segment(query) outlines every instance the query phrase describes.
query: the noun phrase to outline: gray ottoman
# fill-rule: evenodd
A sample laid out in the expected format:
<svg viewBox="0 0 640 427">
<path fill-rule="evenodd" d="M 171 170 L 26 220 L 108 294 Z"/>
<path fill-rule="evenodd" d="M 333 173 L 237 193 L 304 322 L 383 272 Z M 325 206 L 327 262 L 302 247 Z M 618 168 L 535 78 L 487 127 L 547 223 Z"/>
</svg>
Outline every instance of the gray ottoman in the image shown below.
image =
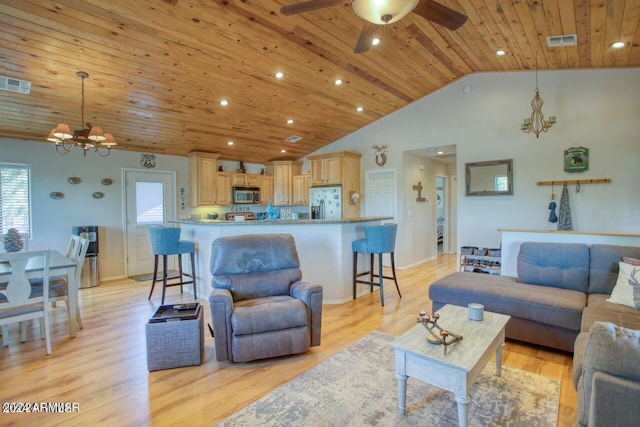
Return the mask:
<svg viewBox="0 0 640 427">
<path fill-rule="evenodd" d="M 150 322 L 146 324 L 147 365 L 149 371 L 196 365 L 202 364 L 204 353 L 204 344 L 202 306 L 198 306 L 196 318 L 184 319 L 177 317 L 155 323 Z"/>
</svg>

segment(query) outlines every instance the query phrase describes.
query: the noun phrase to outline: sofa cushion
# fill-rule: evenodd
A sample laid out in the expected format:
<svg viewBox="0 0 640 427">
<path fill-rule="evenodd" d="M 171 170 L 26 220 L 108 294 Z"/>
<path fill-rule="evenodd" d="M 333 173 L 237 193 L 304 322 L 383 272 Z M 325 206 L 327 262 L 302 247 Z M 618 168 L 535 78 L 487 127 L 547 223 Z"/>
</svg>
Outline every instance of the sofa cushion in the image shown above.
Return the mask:
<svg viewBox="0 0 640 427">
<path fill-rule="evenodd" d="M 465 306 L 470 303 L 479 303 L 484 305 L 486 311 L 492 311 L 542 323 L 578 331 L 581 323 L 581 314 L 586 304 L 587 299 L 585 293 L 566 289 L 554 288 L 548 288 L 542 289 L 538 286 L 518 282 L 516 278 L 475 273 L 459 272 L 445 277 L 433 283 L 429 290 L 429 296 L 432 301 L 444 304 L 452 304 L 460 306 Z"/>
<path fill-rule="evenodd" d="M 520 247 L 517 264 L 518 281 L 523 283 L 574 290 L 586 293 L 589 285 L 589 247 L 585 244 L 546 243 L 534 242 L 523 242 Z"/>
<path fill-rule="evenodd" d="M 276 296 L 272 297 L 268 297 L 244 300 L 234 305 L 234 309 L 231 315 L 231 321 L 232 335 L 236 336 L 301 327 L 306 327 L 308 323 L 308 315 L 306 306 L 302 301 L 288 296 Z M 259 318 L 259 322 L 255 321 Z"/>
<path fill-rule="evenodd" d="M 581 326 L 581 332 L 588 331 L 595 321 L 599 321 L 606 322 L 610 322 L 622 327 L 640 330 L 640 310 L 608 302 L 609 295 L 603 294 L 588 294 L 587 307 L 583 310 Z"/>
<path fill-rule="evenodd" d="M 625 256 L 636 258 L 640 258 L 640 247 L 636 247 L 592 244 L 589 249 L 590 255 L 589 278 L 589 286 L 588 293 L 601 294 L 611 294 L 617 280 L 619 263 Z"/>
</svg>

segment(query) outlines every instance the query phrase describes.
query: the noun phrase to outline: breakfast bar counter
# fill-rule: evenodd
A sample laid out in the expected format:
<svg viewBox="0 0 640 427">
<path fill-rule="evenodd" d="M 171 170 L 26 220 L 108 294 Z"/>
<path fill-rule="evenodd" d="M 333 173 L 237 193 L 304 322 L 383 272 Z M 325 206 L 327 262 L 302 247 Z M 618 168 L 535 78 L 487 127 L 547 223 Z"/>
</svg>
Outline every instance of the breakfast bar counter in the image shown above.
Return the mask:
<svg viewBox="0 0 640 427">
<path fill-rule="evenodd" d="M 196 242 L 196 274 L 199 298 L 208 299 L 211 287 L 210 263 L 212 242 L 219 237 L 249 234 L 287 233 L 292 235 L 295 241 L 300 261 L 304 281 L 317 283 L 323 286 L 323 303 L 328 304 L 337 304 L 352 300 L 352 241 L 364 237 L 363 227 L 367 225 L 377 225 L 393 217 L 361 217 L 357 218 L 331 219 L 268 220 L 248 221 L 206 220 L 184 219 L 169 221 L 181 225 L 181 239 Z M 365 270 L 366 257 L 359 257 L 363 263 L 359 271 Z"/>
</svg>

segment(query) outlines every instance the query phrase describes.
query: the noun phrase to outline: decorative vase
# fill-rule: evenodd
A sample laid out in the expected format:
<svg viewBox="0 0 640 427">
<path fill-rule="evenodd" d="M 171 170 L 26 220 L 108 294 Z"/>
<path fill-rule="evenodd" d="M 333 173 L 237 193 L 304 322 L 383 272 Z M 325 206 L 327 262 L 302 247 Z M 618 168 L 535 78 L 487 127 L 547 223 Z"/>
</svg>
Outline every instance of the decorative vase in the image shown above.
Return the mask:
<svg viewBox="0 0 640 427">
<path fill-rule="evenodd" d="M 16 228 L 10 228 L 5 236 L 4 241 L 4 248 L 7 253 L 12 252 L 19 252 L 23 247 L 23 243 L 20 234 Z"/>
</svg>

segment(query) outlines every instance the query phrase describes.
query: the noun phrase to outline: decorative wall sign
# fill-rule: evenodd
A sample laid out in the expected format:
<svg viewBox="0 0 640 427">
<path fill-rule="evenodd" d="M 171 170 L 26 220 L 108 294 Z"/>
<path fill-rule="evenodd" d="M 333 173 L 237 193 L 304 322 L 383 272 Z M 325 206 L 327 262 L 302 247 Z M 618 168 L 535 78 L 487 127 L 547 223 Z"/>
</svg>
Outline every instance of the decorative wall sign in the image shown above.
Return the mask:
<svg viewBox="0 0 640 427">
<path fill-rule="evenodd" d="M 105 178 L 101 180 L 101 184 L 107 186 L 112 184 L 113 183 L 112 179 L 108 178 Z"/>
<path fill-rule="evenodd" d="M 102 199 L 104 197 L 104 193 L 100 192 L 94 192 L 92 195 L 93 198 L 96 199 Z"/>
<path fill-rule="evenodd" d="M 565 172 L 573 173 L 578 172 L 583 172 L 588 170 L 588 160 L 589 150 L 586 148 L 577 146 L 573 146 L 564 152 L 564 168 Z"/>
<path fill-rule="evenodd" d="M 49 196 L 51 199 L 58 200 L 63 198 L 64 197 L 64 193 L 60 192 L 51 192 Z"/>
<path fill-rule="evenodd" d="M 74 185 L 76 185 L 82 182 L 81 178 L 77 177 L 69 177 L 67 181 L 71 184 Z"/>
<path fill-rule="evenodd" d="M 154 168 L 156 165 L 155 156 L 152 154 L 143 153 L 141 156 L 140 165 L 146 168 Z"/>
</svg>

